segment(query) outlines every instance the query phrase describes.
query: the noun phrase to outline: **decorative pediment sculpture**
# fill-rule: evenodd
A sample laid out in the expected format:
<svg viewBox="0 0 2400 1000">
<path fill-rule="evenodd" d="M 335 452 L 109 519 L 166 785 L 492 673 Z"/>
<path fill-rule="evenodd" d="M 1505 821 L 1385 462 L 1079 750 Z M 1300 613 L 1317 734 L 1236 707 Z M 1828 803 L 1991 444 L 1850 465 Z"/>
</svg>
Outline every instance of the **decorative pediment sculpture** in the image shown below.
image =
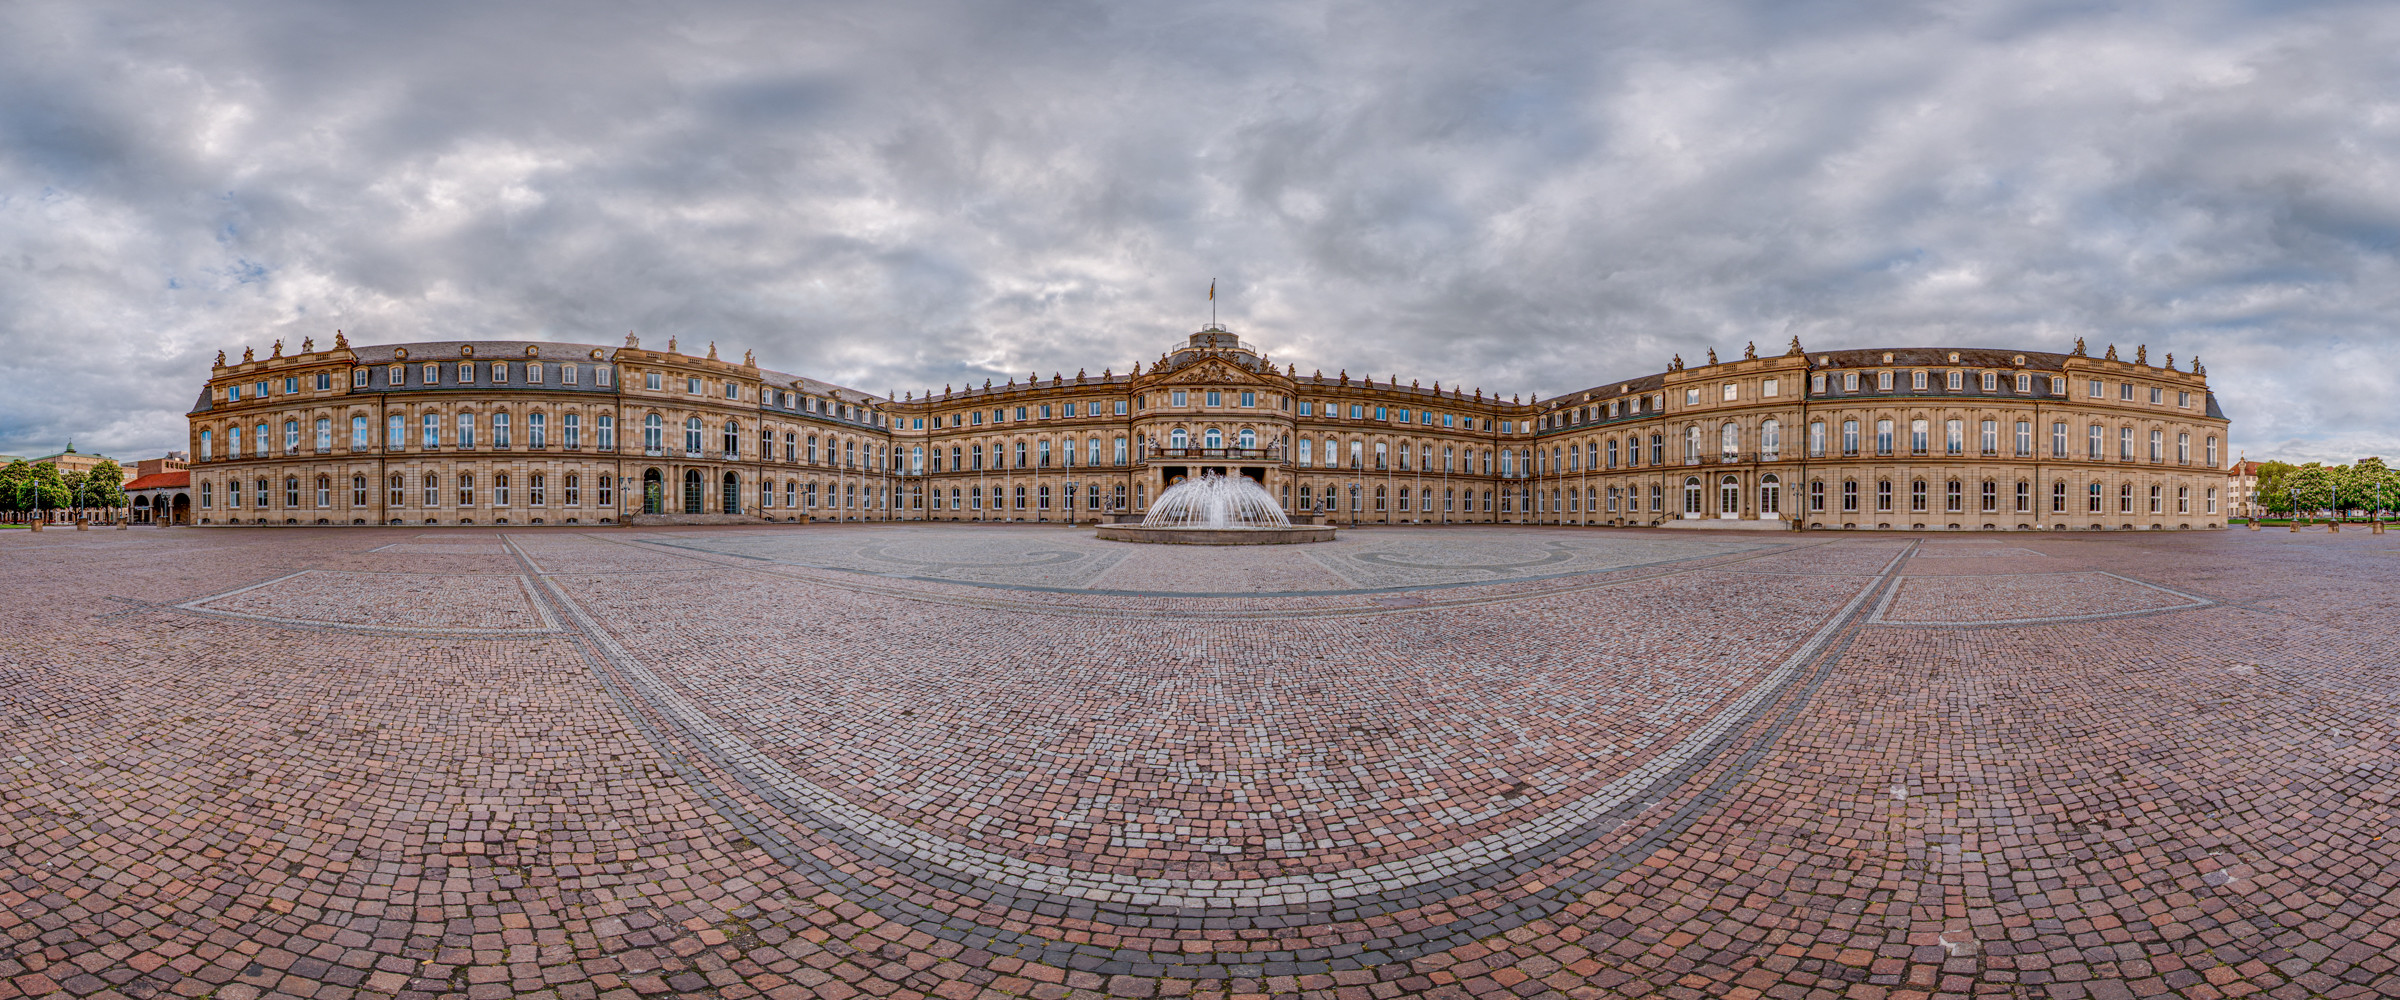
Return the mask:
<svg viewBox="0 0 2400 1000">
<path fill-rule="evenodd" d="M 283 351 L 283 342 L 280 338 L 273 342 L 271 352 L 270 359 L 278 358 L 282 357 Z"/>
<path fill-rule="evenodd" d="M 2072 356 L 2082 357 L 2088 356 L 2084 338 L 2078 337 L 2071 352 Z"/>
<path fill-rule="evenodd" d="M 217 353 L 214 365 L 217 368 L 222 368 L 226 366 L 226 356 L 224 351 L 220 349 Z"/>
<path fill-rule="evenodd" d="M 349 346 L 347 342 L 346 337 L 338 328 L 334 344 L 336 349 L 348 349 Z"/>
<path fill-rule="evenodd" d="M 1744 355 L 1745 360 L 1754 360 L 1758 357 L 1754 340 L 1746 344 Z"/>
<path fill-rule="evenodd" d="M 2146 365 L 2146 345 L 2137 345 L 2137 351 L 2135 361 L 2136 365 Z"/>
<path fill-rule="evenodd" d="M 1713 347 L 1708 350 L 1708 364 L 1713 366 L 1720 363 Z"/>
<path fill-rule="evenodd" d="M 305 337 L 301 346 L 301 352 L 304 354 L 314 352 L 313 338 Z"/>
<path fill-rule="evenodd" d="M 1799 338 L 1795 335 L 1791 339 L 1790 345 L 1786 356 L 1800 356 L 1805 354 Z"/>
<path fill-rule="evenodd" d="M 624 346 L 627 348 L 639 348 L 639 343 L 638 339 L 633 331 L 629 331 L 626 337 Z"/>
<path fill-rule="evenodd" d="M 2112 344 L 2107 347 L 2104 360 L 2114 361 L 2119 360 L 2116 347 Z"/>
<path fill-rule="evenodd" d="M 244 352 L 242 359 L 242 363 L 249 363 L 254 360 L 254 349 L 246 346 Z"/>
</svg>

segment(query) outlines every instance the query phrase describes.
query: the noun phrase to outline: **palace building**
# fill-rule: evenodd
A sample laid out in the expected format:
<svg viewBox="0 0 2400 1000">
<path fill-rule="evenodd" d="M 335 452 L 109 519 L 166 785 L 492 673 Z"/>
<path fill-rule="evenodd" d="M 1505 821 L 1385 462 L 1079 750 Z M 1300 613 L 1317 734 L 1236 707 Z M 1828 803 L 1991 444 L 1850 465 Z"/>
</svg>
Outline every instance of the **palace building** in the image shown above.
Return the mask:
<svg viewBox="0 0 2400 1000">
<path fill-rule="evenodd" d="M 1165 485 L 1200 473 L 1251 476 L 1292 511 L 1350 524 L 1539 523 L 1568 525 L 1858 529 L 2053 530 L 2216 528 L 2225 525 L 2225 418 L 2196 359 L 2185 369 L 2115 356 L 1947 348 L 1805 351 L 1685 365 L 1540 401 L 1281 366 L 1213 324 L 1149 364 L 886 398 L 740 362 L 667 350 L 529 341 L 448 341 L 330 349 L 219 361 L 190 417 L 195 517 L 202 524 L 614 524 L 635 518 L 663 521 L 920 520 L 1069 522 L 1142 511 Z"/>
</svg>

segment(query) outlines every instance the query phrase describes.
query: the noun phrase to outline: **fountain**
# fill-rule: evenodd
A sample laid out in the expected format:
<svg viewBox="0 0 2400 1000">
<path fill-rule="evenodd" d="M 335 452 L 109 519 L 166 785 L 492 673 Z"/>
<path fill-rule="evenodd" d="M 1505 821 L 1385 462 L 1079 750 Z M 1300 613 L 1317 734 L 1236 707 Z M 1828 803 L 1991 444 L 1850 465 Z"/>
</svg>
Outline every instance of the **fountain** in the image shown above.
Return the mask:
<svg viewBox="0 0 2400 1000">
<path fill-rule="evenodd" d="M 1147 543 L 1228 545 L 1285 544 L 1333 540 L 1332 526 L 1292 525 L 1272 495 L 1249 477 L 1204 475 L 1173 484 L 1160 494 L 1140 525 L 1102 525 L 1098 530 L 1100 539 Z"/>
</svg>

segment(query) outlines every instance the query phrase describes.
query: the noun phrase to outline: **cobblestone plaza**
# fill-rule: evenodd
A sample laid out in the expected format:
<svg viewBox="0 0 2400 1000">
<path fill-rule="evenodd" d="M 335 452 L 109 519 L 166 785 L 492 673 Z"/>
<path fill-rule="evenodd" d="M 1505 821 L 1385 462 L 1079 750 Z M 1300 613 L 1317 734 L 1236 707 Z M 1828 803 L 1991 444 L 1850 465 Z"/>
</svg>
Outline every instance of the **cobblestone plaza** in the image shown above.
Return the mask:
<svg viewBox="0 0 2400 1000">
<path fill-rule="evenodd" d="M 0 994 L 148 997 L 1043 997 L 1731 996 L 1744 998 L 2378 996 L 2399 995 L 2400 654 L 2393 653 L 2400 544 L 2367 532 L 1745 533 L 1507 526 L 1357 529 L 1326 545 L 1202 550 L 1107 543 L 1065 526 L 911 523 L 702 529 L 274 528 L 13 534 L 0 557 L 11 590 L 0 667 Z"/>
</svg>

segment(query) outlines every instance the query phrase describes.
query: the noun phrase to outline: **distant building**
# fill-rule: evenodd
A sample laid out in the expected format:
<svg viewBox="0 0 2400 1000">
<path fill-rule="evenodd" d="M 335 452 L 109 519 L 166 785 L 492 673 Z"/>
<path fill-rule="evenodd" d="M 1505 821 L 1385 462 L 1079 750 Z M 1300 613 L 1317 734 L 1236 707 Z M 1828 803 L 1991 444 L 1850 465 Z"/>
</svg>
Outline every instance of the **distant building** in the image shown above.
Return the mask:
<svg viewBox="0 0 2400 1000">
<path fill-rule="evenodd" d="M 177 458 L 177 468 L 158 471 L 147 471 L 155 464 L 175 459 L 182 453 L 175 453 L 167 459 L 145 460 L 139 464 L 146 471 L 124 486 L 133 522 L 144 524 L 154 523 L 191 524 L 190 473 Z"/>
<path fill-rule="evenodd" d="M 106 456 L 78 453 L 70 442 L 64 451 L 31 459 L 34 464 L 51 464 L 56 466 L 62 474 L 77 472 L 87 472 L 94 468 L 102 461 L 107 460 Z"/>
<path fill-rule="evenodd" d="M 176 451 L 166 453 L 162 458 L 140 460 L 134 472 L 137 477 L 148 476 L 160 473 L 187 469 L 189 465 L 189 456 L 187 452 Z"/>
<path fill-rule="evenodd" d="M 2238 459 L 2228 471 L 2229 516 L 2251 518 L 2262 516 L 2266 512 L 2259 504 L 2257 494 L 2258 471 L 2261 463 L 2249 460 L 2245 457 Z"/>
</svg>

